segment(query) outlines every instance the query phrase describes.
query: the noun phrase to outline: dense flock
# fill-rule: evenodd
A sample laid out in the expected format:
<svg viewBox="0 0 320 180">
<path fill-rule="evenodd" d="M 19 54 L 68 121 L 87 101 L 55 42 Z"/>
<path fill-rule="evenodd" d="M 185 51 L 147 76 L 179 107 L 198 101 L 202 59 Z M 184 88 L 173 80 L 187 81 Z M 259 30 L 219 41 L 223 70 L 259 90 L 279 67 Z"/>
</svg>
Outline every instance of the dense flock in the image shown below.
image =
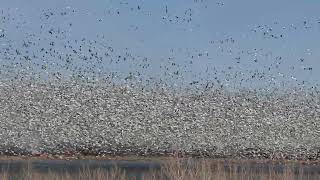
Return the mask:
<svg viewBox="0 0 320 180">
<path fill-rule="evenodd" d="M 221 39 L 208 39 L 207 46 L 215 50 L 216 54 L 226 54 L 232 60 L 224 67 L 214 65 L 214 55 L 204 49 L 179 49 L 169 48 L 170 56 L 156 59 L 138 54 L 131 48 L 118 49 L 109 42 L 107 35 L 99 34 L 87 37 L 75 38 L 69 35 L 74 22 L 65 20 L 60 26 L 50 24 L 55 20 L 84 13 L 71 7 L 60 9 L 42 9 L 39 13 L 39 25 L 30 29 L 24 29 L 28 23 L 23 20 L 24 14 L 16 9 L 0 9 L 0 78 L 0 155 L 33 155 L 37 154 L 66 155 L 168 155 L 178 152 L 186 155 L 199 156 L 248 158 L 320 160 L 320 94 L 318 84 L 281 72 L 286 63 L 281 54 L 273 54 L 262 48 L 241 49 L 236 37 L 221 37 Z M 318 27 L 320 23 L 319 19 L 309 19 L 286 26 L 282 26 L 276 21 L 270 25 L 258 25 L 248 30 L 249 35 L 268 41 L 279 41 L 286 38 L 289 31 L 303 31 Z M 194 22 L 193 16 L 196 10 L 189 8 L 179 14 L 171 13 L 170 6 L 164 5 L 161 16 L 156 19 L 170 25 L 188 26 Z M 142 5 L 132 6 L 128 3 L 120 4 L 119 9 L 106 9 L 104 16 L 122 16 L 122 11 L 130 11 L 153 17 L 154 13 L 145 9 Z M 314 69 L 308 65 L 308 57 L 297 57 L 294 63 L 286 68 L 291 70 L 298 69 L 311 76 Z M 199 72 L 192 71 L 194 65 L 204 60 L 212 61 Z M 19 32 L 19 38 L 13 38 L 9 31 L 13 28 Z M 257 69 L 248 68 L 237 69 L 243 64 L 253 64 Z M 128 30 L 133 31 L 143 27 L 129 25 Z M 96 17 L 96 23 L 105 23 L 102 17 Z M 226 4 L 219 2 L 215 5 L 222 9 Z M 205 5 L 201 8 L 210 8 L 202 1 L 193 1 Z M 307 49 L 306 56 L 313 50 Z M 185 61 L 176 61 L 181 58 Z"/>
</svg>

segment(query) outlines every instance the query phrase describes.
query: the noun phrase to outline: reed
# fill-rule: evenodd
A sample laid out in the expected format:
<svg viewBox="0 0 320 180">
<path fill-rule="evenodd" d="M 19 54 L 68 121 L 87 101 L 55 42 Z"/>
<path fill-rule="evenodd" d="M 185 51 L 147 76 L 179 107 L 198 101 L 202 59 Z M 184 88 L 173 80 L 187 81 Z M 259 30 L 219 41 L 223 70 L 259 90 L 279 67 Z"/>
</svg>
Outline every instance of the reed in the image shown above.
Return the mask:
<svg viewBox="0 0 320 180">
<path fill-rule="evenodd" d="M 180 158 L 171 158 L 171 159 L 163 161 L 160 170 L 151 170 L 148 172 L 144 173 L 140 179 L 145 180 L 252 180 L 256 179 L 261 180 L 281 180 L 304 179 L 320 179 L 320 174 L 305 174 L 301 169 L 295 174 L 293 167 L 289 164 L 280 172 L 275 170 L 273 167 L 269 168 L 267 172 L 258 172 L 245 168 L 240 168 L 233 162 L 229 162 L 222 160 L 221 161 L 206 159 Z M 132 177 L 123 170 L 115 166 L 111 169 L 108 170 L 104 169 L 91 169 L 88 167 L 84 167 L 75 173 L 66 172 L 60 173 L 49 171 L 47 173 L 39 172 L 32 168 L 31 164 L 27 163 L 26 167 L 21 171 L 13 174 L 6 170 L 2 170 L 0 174 L 0 180 L 44 180 L 42 179 L 50 180 L 128 180 L 136 180 L 136 178 Z"/>
</svg>

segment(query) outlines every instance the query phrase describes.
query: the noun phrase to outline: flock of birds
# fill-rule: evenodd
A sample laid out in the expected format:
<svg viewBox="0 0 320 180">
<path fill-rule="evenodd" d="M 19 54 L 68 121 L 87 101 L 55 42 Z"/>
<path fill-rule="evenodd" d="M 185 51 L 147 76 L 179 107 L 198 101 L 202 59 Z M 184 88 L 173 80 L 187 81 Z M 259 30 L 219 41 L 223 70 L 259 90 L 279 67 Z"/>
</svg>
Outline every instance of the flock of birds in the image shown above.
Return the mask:
<svg viewBox="0 0 320 180">
<path fill-rule="evenodd" d="M 121 153 L 123 149 L 128 152 L 146 152 L 145 147 L 161 152 L 165 152 L 176 144 L 191 151 L 198 152 L 198 148 L 202 148 L 203 152 L 215 151 L 224 153 L 233 148 L 242 152 L 244 146 L 256 146 L 263 149 L 277 148 L 290 154 L 292 149 L 301 145 L 300 139 L 304 139 L 305 147 L 311 151 L 320 141 L 314 128 L 318 127 L 317 113 L 318 102 L 312 93 L 311 99 L 299 99 L 297 94 L 305 92 L 293 91 L 292 98 L 269 96 L 265 99 L 255 96 L 256 89 L 284 89 L 296 86 L 303 89 L 317 86 L 312 82 L 306 82 L 292 74 L 296 68 L 312 75 L 313 67 L 308 66 L 308 56 L 287 60 L 284 55 L 272 52 L 264 47 L 246 48 L 238 36 L 223 36 L 203 42 L 206 48 L 167 47 L 169 53 L 159 57 L 141 55 L 129 47 L 119 48 L 104 34 L 72 36 L 74 23 L 71 19 L 75 16 L 83 17 L 89 13 L 69 6 L 62 9 L 44 9 L 38 14 L 37 25 L 30 27 L 22 12 L 17 9 L 0 9 L 0 97 L 2 109 L 0 123 L 1 145 L 0 152 L 18 153 L 9 144 L 15 142 L 17 147 L 34 151 L 49 151 L 62 153 L 65 147 L 89 151 L 95 148 L 99 151 Z M 141 5 L 132 5 L 127 1 L 121 1 L 118 8 L 106 9 L 102 16 L 122 16 L 126 10 L 153 17 L 167 25 L 187 26 L 196 23 L 193 17 L 197 11 L 191 7 L 175 14 L 167 4 L 163 6 L 161 15 L 156 15 Z M 319 24 L 319 20 L 311 20 L 288 26 L 282 26 L 277 22 L 271 25 L 259 25 L 247 30 L 247 35 L 256 38 L 261 42 L 270 41 L 281 43 L 287 38 L 286 34 L 293 31 L 312 28 Z M 191 94 L 180 96 L 169 93 L 172 89 L 176 92 L 200 92 L 202 96 Z M 246 93 L 229 96 L 229 90 L 251 90 Z M 94 12 L 88 12 L 95 15 L 97 24 L 105 23 L 104 18 Z M 204 8 L 208 8 L 204 0 L 194 0 L 194 3 L 202 3 Z M 217 6 L 221 8 L 228 5 L 218 1 Z M 285 67 L 288 61 L 295 61 L 291 67 Z M 143 27 L 128 25 L 129 29 L 138 29 Z M 128 87 L 138 91 L 128 91 Z M 220 58 L 227 61 L 221 64 Z M 262 150 L 253 153 L 263 154 Z M 271 152 L 270 158 L 276 153 Z"/>
<path fill-rule="evenodd" d="M 201 84 L 202 87 L 222 86 L 226 84 L 234 84 L 235 87 L 254 86 L 258 82 L 270 82 L 265 84 L 267 87 L 283 80 L 276 81 L 285 76 L 285 81 L 293 81 L 297 84 L 306 84 L 304 80 L 298 81 L 294 75 L 285 75 L 279 67 L 286 63 L 282 55 L 276 55 L 263 48 L 245 49 L 241 48 L 241 43 L 233 36 L 207 41 L 207 49 L 171 48 L 167 58 L 148 57 L 136 55 L 133 49 L 126 48 L 119 50 L 113 47 L 105 35 L 97 34 L 95 38 L 84 37 L 79 39 L 70 38 L 69 33 L 73 23 L 68 21 L 67 25 L 54 27 L 50 26 L 51 20 L 60 17 L 73 16 L 82 12 L 69 6 L 63 9 L 44 9 L 41 13 L 38 32 L 31 32 L 22 30 L 27 26 L 26 20 L 17 19 L 24 14 L 10 14 L 10 10 L 1 9 L 1 22 L 4 26 L 0 29 L 1 55 L 1 73 L 6 77 L 11 77 L 15 79 L 33 78 L 45 80 L 51 79 L 56 81 L 76 79 L 89 83 L 106 82 L 110 83 L 134 81 L 142 83 L 154 81 L 158 83 L 178 84 L 180 86 L 184 86 Z M 251 30 L 253 36 L 260 36 L 264 39 L 272 39 L 277 40 L 286 38 L 286 32 L 302 28 L 306 29 L 312 28 L 314 24 L 320 24 L 319 19 L 312 22 L 305 20 L 300 25 L 284 26 L 277 29 L 281 23 L 276 22 L 272 25 L 258 25 Z M 192 17 L 195 12 L 193 8 L 187 8 L 182 15 L 171 13 L 169 7 L 165 4 L 162 18 L 173 24 L 192 23 Z M 12 23 L 17 30 L 25 33 L 22 39 L 10 39 L 7 34 L 11 32 L 3 28 Z M 233 60 L 223 68 L 217 67 L 215 63 L 218 54 Z M 131 8 L 129 2 L 120 2 L 120 5 L 124 5 L 132 11 L 142 12 L 151 15 L 141 4 Z M 304 71 L 312 71 L 314 68 L 303 65 L 307 60 L 301 57 L 296 60 Z M 193 70 L 193 66 L 200 63 L 207 65 L 200 73 Z M 119 8 L 114 12 L 109 9 L 107 14 L 121 15 Z M 218 2 L 217 6 L 224 6 L 224 3 Z M 289 68 L 293 70 L 298 67 L 293 66 Z M 193 1 L 197 3 L 205 3 L 202 1 Z M 98 18 L 98 23 L 103 20 Z"/>
</svg>

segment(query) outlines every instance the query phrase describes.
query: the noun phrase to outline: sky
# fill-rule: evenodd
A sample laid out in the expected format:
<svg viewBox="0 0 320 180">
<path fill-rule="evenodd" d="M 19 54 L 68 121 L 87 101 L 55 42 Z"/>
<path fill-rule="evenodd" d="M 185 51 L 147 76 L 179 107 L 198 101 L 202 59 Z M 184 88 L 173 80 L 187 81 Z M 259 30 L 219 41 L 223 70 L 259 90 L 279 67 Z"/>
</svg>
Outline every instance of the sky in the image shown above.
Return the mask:
<svg viewBox="0 0 320 180">
<path fill-rule="evenodd" d="M 29 33 L 34 34 L 33 38 L 38 37 L 42 39 L 34 49 L 41 47 L 48 47 L 48 42 L 54 39 L 47 33 L 49 29 L 60 29 L 66 32 L 63 40 L 56 40 L 55 48 L 65 51 L 58 42 L 80 40 L 84 38 L 98 41 L 99 52 L 103 52 L 105 47 L 112 47 L 117 54 L 131 53 L 134 57 L 147 58 L 150 66 L 143 69 L 138 66 L 132 66 L 127 62 L 114 65 L 103 65 L 102 69 L 108 71 L 116 71 L 125 73 L 138 69 L 149 76 L 159 77 L 164 76 L 160 66 L 176 63 L 179 67 L 170 67 L 172 72 L 178 69 L 183 69 L 180 79 L 190 82 L 196 79 L 212 79 L 216 70 L 225 72 L 243 74 L 248 77 L 258 73 L 266 73 L 270 79 L 283 79 L 299 83 L 305 81 L 311 84 L 320 83 L 320 47 L 318 43 L 320 39 L 320 1 L 314 0 L 270 0 L 266 1 L 258 0 L 244 0 L 240 1 L 230 0 L 219 1 L 211 0 L 164 0 L 160 1 L 152 0 L 126 0 L 121 1 L 109 0 L 94 0 L 90 1 L 82 0 L 59 0 L 55 1 L 37 0 L 22 1 L 14 0 L 2 0 L 0 9 L 2 17 L 10 15 L 11 19 L 1 21 L 0 30 L 6 36 L 0 39 L 0 46 L 5 47 L 9 42 L 19 48 Z M 249 82 L 255 84 L 264 83 L 265 79 Z M 226 85 L 230 84 L 229 79 L 225 78 Z M 5 61 L 0 55 L 0 60 Z"/>
</svg>

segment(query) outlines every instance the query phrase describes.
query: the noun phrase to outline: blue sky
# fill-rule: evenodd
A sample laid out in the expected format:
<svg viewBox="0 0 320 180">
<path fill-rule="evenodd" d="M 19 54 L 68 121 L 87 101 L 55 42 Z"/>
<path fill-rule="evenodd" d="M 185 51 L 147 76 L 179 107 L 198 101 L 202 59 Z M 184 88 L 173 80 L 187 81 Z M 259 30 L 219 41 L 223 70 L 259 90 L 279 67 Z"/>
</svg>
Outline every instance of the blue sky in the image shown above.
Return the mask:
<svg viewBox="0 0 320 180">
<path fill-rule="evenodd" d="M 185 72 L 182 76 L 187 81 L 198 78 L 213 78 L 212 69 L 243 73 L 251 76 L 253 71 L 264 72 L 276 79 L 296 80 L 301 81 L 306 80 L 312 84 L 320 82 L 320 48 L 319 44 L 320 38 L 320 1 L 312 0 L 299 1 L 295 0 L 270 0 L 266 1 L 248 0 L 239 1 L 231 0 L 220 1 L 208 0 L 165 0 L 161 1 L 151 0 L 95 1 L 76 0 L 56 1 L 31 0 L 27 1 L 10 0 L 3 0 L 0 9 L 16 19 L 0 24 L 0 29 L 6 33 L 6 37 L 1 39 L 0 42 L 10 41 L 18 46 L 28 33 L 33 33 L 42 38 L 38 46 L 47 47 L 46 42 L 52 40 L 39 25 L 43 25 L 44 29 L 59 28 L 66 30 L 66 40 L 95 39 L 101 44 L 111 46 L 119 54 L 129 52 L 138 57 L 147 57 L 150 67 L 141 71 L 148 75 L 157 77 L 162 76 L 159 67 L 164 64 L 174 62 L 184 68 Z M 117 65 L 103 66 L 109 71 L 118 71 L 124 73 L 139 67 L 124 63 Z M 55 12 L 50 18 L 46 19 L 44 13 Z M 58 14 L 62 12 L 69 12 L 64 17 Z M 312 67 L 312 71 L 304 69 Z M 103 45 L 99 46 L 103 52 Z M 21 24 L 18 29 L 16 24 Z M 278 63 L 279 68 L 274 67 Z M 271 71 L 267 70 L 271 66 Z"/>
</svg>

